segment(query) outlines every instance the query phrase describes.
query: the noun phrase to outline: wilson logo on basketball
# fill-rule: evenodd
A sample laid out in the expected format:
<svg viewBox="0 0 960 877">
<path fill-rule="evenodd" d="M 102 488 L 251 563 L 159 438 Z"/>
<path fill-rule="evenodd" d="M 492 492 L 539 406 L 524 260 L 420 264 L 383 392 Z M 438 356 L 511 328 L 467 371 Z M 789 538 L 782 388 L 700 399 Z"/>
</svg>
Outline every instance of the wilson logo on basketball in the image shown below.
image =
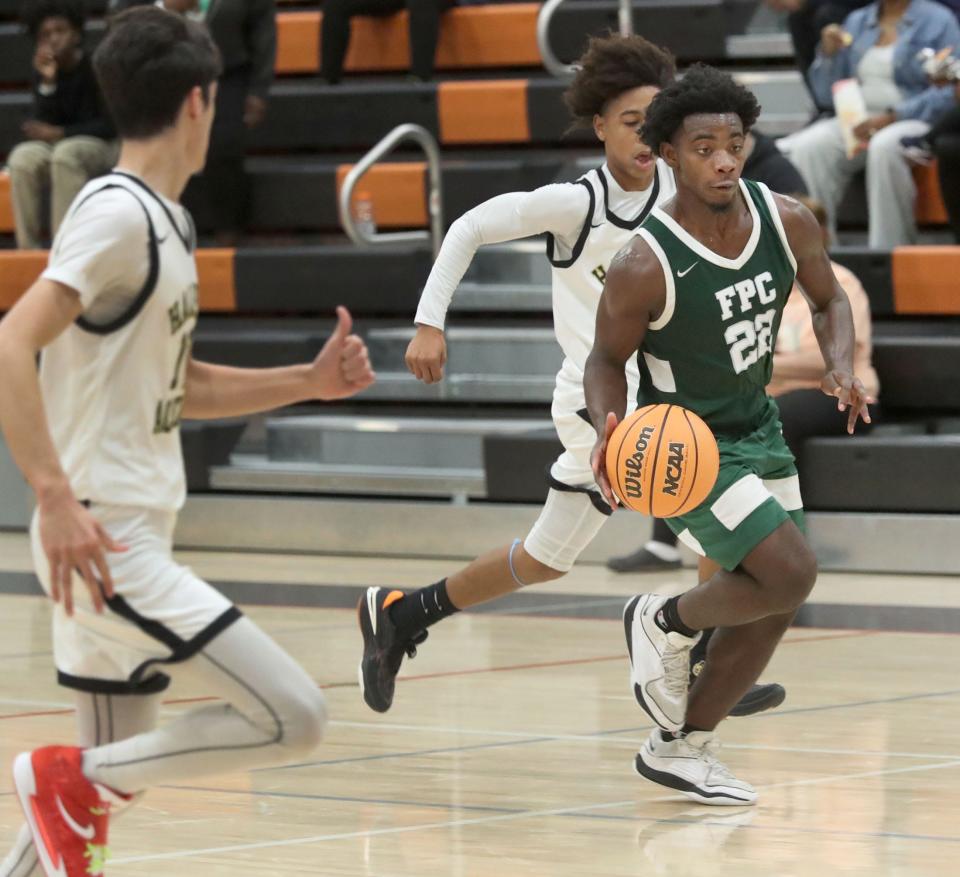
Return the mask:
<svg viewBox="0 0 960 877">
<path fill-rule="evenodd" d="M 627 473 L 624 479 L 624 488 L 628 497 L 638 499 L 643 497 L 641 476 L 643 469 L 644 458 L 647 447 L 655 432 L 655 427 L 647 426 L 641 429 L 638 435 L 634 453 L 624 461 L 624 467 Z"/>
<path fill-rule="evenodd" d="M 683 473 L 683 467 L 686 448 L 685 444 L 681 442 L 670 442 L 668 446 L 668 456 L 664 481 L 662 489 L 663 494 L 677 497 Z"/>
<path fill-rule="evenodd" d="M 694 411 L 669 403 L 658 403 L 645 406 L 625 418 L 610 435 L 606 450 L 606 471 L 610 486 L 622 505 L 635 511 L 661 518 L 675 517 L 692 511 L 707 499 L 715 483 L 719 469 L 719 448 L 709 427 Z"/>
</svg>

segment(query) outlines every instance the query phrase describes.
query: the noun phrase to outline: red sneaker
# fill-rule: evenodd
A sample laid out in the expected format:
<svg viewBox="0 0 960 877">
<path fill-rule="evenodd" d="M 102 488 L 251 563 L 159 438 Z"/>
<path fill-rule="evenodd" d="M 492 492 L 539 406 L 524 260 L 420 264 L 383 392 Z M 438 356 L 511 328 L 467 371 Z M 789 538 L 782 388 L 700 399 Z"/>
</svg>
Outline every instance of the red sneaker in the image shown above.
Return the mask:
<svg viewBox="0 0 960 877">
<path fill-rule="evenodd" d="M 87 779 L 82 772 L 82 749 L 75 747 L 49 746 L 16 756 L 13 767 L 14 783 L 37 849 L 42 867 L 48 877 L 96 877 L 103 874 L 107 856 L 107 840 L 111 793 Z"/>
</svg>

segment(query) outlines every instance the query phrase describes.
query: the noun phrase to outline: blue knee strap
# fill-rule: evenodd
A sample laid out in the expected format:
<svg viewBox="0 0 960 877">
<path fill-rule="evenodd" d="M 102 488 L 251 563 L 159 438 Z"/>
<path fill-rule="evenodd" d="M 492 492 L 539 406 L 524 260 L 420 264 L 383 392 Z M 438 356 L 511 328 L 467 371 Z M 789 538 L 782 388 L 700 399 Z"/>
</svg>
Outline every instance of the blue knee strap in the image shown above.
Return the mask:
<svg viewBox="0 0 960 877">
<path fill-rule="evenodd" d="M 515 569 L 513 559 L 516 548 L 521 544 L 522 540 L 518 538 L 513 541 L 508 556 L 508 561 L 511 574 L 518 586 L 523 587 L 528 586 L 519 577 Z"/>
</svg>

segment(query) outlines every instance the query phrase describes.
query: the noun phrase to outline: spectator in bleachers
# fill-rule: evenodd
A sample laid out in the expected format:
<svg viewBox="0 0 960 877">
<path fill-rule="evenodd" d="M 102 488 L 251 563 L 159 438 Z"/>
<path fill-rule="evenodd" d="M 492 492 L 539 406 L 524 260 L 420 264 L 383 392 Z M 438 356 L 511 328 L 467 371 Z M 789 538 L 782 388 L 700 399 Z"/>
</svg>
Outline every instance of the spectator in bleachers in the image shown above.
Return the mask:
<svg viewBox="0 0 960 877">
<path fill-rule="evenodd" d="M 941 116 L 923 137 L 903 138 L 904 154 L 910 161 L 926 165 L 936 157 L 937 161 L 940 188 L 954 237 L 960 244 L 960 60 L 950 57 L 942 67 L 949 71 L 940 82 L 954 88 L 955 104 Z"/>
<path fill-rule="evenodd" d="M 51 235 L 55 234 L 73 199 L 89 180 L 108 171 L 116 160 L 118 151 L 112 125 L 103 106 L 98 86 L 88 57 L 84 50 L 84 9 L 81 0 L 30 0 L 23 8 L 23 23 L 34 45 L 33 68 L 34 117 L 21 126 L 26 140 L 14 148 L 8 158 L 17 245 L 22 249 L 42 249 L 47 201 L 49 197 L 49 227 Z"/>
<path fill-rule="evenodd" d="M 324 0 L 323 9 L 321 47 L 321 76 L 333 85 L 340 82 L 350 34 L 350 21 L 353 16 L 384 16 L 393 14 L 407 8 L 409 17 L 409 35 L 412 76 L 421 81 L 430 81 L 434 73 L 436 51 L 441 13 L 454 4 L 454 0 Z"/>
<path fill-rule="evenodd" d="M 157 5 L 206 24 L 221 55 L 224 70 L 218 81 L 215 115 L 205 169 L 201 177 L 192 179 L 182 199 L 191 211 L 208 218 L 212 223 L 217 243 L 223 246 L 236 246 L 244 227 L 249 188 L 244 166 L 249 131 L 260 125 L 266 115 L 269 90 L 274 78 L 277 42 L 274 0 L 158 0 Z M 148 5 L 152 0 L 111 0 L 111 10 L 117 12 L 135 5 Z"/>
<path fill-rule="evenodd" d="M 803 446 L 807 439 L 816 436 L 840 436 L 846 434 L 847 418 L 837 411 L 836 401 L 822 392 L 820 384 L 824 374 L 824 362 L 815 334 L 809 305 L 799 287 L 795 285 L 784 309 L 774 353 L 772 380 L 766 390 L 778 403 L 784 439 L 797 461 L 798 468 L 803 472 Z M 856 337 L 854 356 L 855 369 L 870 396 L 878 398 L 879 380 L 871 364 L 872 332 L 869 298 L 858 278 L 847 267 L 831 262 L 837 280 L 848 296 L 852 311 Z M 663 520 L 655 519 L 651 540 L 628 556 L 609 558 L 608 567 L 616 572 L 643 572 L 680 567 L 680 559 L 676 537 Z M 813 199 L 802 196 L 798 199 L 809 208 L 821 225 L 826 245 L 829 240 L 827 217 L 823 205 Z M 872 424 L 863 424 L 866 430 L 872 429 Z"/>
<path fill-rule="evenodd" d="M 835 227 L 837 206 L 854 172 L 866 167 L 870 247 L 883 250 L 916 241 L 914 206 L 916 192 L 911 170 L 901 151 L 902 138 L 923 135 L 954 100 L 950 89 L 930 84 L 917 53 L 922 48 L 940 49 L 960 44 L 960 25 L 950 9 L 930 0 L 880 0 L 850 14 L 842 27 L 833 24 L 823 29 L 818 55 L 810 71 L 810 83 L 822 102 L 830 99 L 834 83 L 855 77 L 860 84 L 869 117 L 853 130 L 860 145 L 853 157 L 848 155 L 839 119 L 824 119 L 779 142 L 803 175 L 811 194 L 826 206 L 831 232 Z"/>
<path fill-rule="evenodd" d="M 799 195 L 807 193 L 806 185 L 798 170 L 786 156 L 778 149 L 774 140 L 758 131 L 750 131 L 746 136 L 744 148 L 745 160 L 742 174 L 744 178 L 762 182 L 775 192 L 784 194 Z"/>
<path fill-rule="evenodd" d="M 823 103 L 812 90 L 808 77 L 808 72 L 814 60 L 821 32 L 828 25 L 842 23 L 851 12 L 864 6 L 872 0 L 766 0 L 767 4 L 775 10 L 789 13 L 787 20 L 798 68 L 807 85 L 818 111 L 832 112 L 832 102 Z"/>
</svg>

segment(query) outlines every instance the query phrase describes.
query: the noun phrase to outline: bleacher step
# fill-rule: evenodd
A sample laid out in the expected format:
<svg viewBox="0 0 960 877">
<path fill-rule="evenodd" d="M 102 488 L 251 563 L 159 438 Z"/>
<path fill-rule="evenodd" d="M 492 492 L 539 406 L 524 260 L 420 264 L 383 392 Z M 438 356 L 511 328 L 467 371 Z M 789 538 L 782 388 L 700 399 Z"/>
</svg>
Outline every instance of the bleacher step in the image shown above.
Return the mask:
<svg viewBox="0 0 960 877">
<path fill-rule="evenodd" d="M 271 461 L 265 456 L 235 454 L 231 459 L 230 465 L 211 468 L 210 483 L 213 490 L 248 493 L 266 493 L 364 495 L 443 497 L 458 499 L 481 498 L 486 494 L 483 468 L 338 465 L 299 462 L 289 463 Z"/>
<path fill-rule="evenodd" d="M 483 469 L 483 439 L 485 435 L 515 435 L 552 426 L 549 420 L 466 418 L 402 418 L 311 416 L 270 419 L 267 423 L 267 453 L 270 463 L 307 463 L 328 466 L 372 466 L 379 470 L 421 468 L 425 471 Z"/>
</svg>

